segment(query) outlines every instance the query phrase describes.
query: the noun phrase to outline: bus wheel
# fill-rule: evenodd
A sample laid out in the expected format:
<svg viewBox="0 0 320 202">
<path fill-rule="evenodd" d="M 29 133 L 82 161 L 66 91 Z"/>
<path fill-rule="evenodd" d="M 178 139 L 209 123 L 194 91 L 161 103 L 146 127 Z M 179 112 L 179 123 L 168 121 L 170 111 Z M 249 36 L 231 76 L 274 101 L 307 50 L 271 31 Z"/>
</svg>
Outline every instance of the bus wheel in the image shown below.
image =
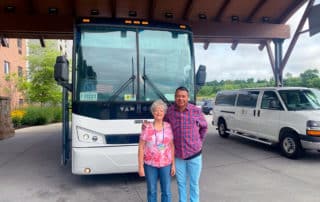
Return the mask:
<svg viewBox="0 0 320 202">
<path fill-rule="evenodd" d="M 220 120 L 218 123 L 218 132 L 220 136 L 224 138 L 228 138 L 229 136 L 228 132 L 227 134 L 227 129 L 226 124 L 224 120 Z"/>
<path fill-rule="evenodd" d="M 299 138 L 293 133 L 288 131 L 282 135 L 282 136 L 280 140 L 280 147 L 283 155 L 291 159 L 296 159 L 300 157 L 303 151 L 302 147 L 301 146 Z"/>
</svg>

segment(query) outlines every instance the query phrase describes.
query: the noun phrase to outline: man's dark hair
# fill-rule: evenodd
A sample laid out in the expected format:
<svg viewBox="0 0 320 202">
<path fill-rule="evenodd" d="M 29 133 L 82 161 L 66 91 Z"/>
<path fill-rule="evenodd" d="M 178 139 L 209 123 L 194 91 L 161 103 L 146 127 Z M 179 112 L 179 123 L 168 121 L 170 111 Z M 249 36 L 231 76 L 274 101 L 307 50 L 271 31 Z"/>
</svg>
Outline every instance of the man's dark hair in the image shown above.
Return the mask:
<svg viewBox="0 0 320 202">
<path fill-rule="evenodd" d="M 181 86 L 177 88 L 175 92 L 176 95 L 177 91 L 186 91 L 189 95 L 189 92 L 187 88 L 183 86 Z"/>
</svg>

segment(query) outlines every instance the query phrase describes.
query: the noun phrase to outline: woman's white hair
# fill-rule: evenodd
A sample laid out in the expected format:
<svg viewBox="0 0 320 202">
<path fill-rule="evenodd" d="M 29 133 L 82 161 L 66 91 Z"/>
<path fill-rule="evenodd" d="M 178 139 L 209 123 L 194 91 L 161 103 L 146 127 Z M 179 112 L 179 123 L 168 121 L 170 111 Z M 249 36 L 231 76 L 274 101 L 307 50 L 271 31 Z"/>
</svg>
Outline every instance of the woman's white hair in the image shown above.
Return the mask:
<svg viewBox="0 0 320 202">
<path fill-rule="evenodd" d="M 160 107 L 162 107 L 165 113 L 166 113 L 168 107 L 167 107 L 166 103 L 164 103 L 160 98 L 159 100 L 155 100 L 152 104 L 150 108 L 152 113 L 154 112 L 155 108 Z"/>
</svg>

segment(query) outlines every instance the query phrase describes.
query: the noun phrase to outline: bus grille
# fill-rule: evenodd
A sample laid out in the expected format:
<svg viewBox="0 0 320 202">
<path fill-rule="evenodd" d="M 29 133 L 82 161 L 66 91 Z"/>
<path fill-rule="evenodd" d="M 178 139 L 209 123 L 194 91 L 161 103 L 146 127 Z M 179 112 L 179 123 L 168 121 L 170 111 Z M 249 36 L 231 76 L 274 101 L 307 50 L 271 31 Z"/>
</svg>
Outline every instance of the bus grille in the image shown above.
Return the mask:
<svg viewBox="0 0 320 202">
<path fill-rule="evenodd" d="M 137 144 L 139 142 L 139 138 L 140 134 L 121 134 L 117 135 L 106 135 L 105 138 L 107 144 Z"/>
</svg>

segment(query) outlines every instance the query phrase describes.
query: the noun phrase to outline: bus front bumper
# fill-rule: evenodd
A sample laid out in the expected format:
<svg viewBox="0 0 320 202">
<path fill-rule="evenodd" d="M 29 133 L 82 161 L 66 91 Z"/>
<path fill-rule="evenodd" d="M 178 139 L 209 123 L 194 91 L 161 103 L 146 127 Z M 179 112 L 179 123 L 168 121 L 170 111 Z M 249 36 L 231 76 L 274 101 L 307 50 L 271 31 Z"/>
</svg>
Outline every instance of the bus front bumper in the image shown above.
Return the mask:
<svg viewBox="0 0 320 202">
<path fill-rule="evenodd" d="M 130 173 L 138 171 L 138 156 L 137 152 L 139 147 L 137 145 L 133 146 L 121 146 L 105 147 L 83 148 L 72 148 L 72 174 L 85 175 L 99 174 L 120 173 Z"/>
</svg>

